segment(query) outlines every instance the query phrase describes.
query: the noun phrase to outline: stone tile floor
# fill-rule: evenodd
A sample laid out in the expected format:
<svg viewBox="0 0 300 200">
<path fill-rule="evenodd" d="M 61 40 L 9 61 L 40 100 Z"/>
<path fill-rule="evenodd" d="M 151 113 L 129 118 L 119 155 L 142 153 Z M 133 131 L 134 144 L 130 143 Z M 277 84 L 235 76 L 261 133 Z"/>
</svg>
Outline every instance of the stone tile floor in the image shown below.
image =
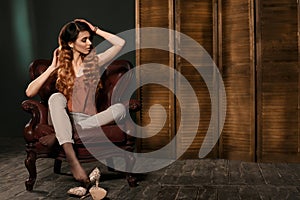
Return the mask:
<svg viewBox="0 0 300 200">
<path fill-rule="evenodd" d="M 86 170 L 89 171 L 98 166 L 102 172 L 100 183 L 101 187 L 105 188 L 108 192 L 106 199 L 127 200 L 140 200 L 144 199 L 155 200 L 164 200 L 221 199 L 219 200 L 228 199 L 232 200 L 237 199 L 272 199 L 276 200 L 285 199 L 300 199 L 300 164 L 282 163 L 253 163 L 220 159 L 201 159 L 197 160 L 183 160 L 177 161 L 169 166 L 157 171 L 138 175 L 140 181 L 138 187 L 130 188 L 122 174 L 108 171 L 103 164 L 96 162 L 83 164 Z M 71 176 L 66 162 L 63 163 L 62 171 L 66 173 L 65 175 L 53 174 L 53 159 L 38 159 L 37 164 L 38 176 L 34 189 L 30 192 L 26 191 L 24 182 L 29 175 L 24 165 L 24 160 L 26 156 L 24 149 L 23 138 L 0 138 L 0 200 L 13 199 L 27 200 L 40 199 L 66 199 L 71 200 L 80 198 L 71 197 L 66 193 L 69 188 L 79 185 Z M 85 200 L 91 200 L 90 196 Z"/>
</svg>

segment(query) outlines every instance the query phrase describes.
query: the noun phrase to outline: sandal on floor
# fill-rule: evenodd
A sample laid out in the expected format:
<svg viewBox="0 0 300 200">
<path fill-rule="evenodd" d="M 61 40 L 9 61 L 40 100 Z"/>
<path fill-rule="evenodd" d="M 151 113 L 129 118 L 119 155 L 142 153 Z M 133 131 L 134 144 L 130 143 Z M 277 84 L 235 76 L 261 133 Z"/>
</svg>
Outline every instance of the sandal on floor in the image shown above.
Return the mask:
<svg viewBox="0 0 300 200">
<path fill-rule="evenodd" d="M 80 187 L 75 187 L 68 190 L 67 192 L 68 194 L 80 197 L 84 196 L 86 194 L 87 190 L 86 188 L 79 186 Z"/>
<path fill-rule="evenodd" d="M 83 188 L 82 186 L 76 187 L 69 189 L 67 193 L 71 195 L 84 198 L 89 195 L 91 195 L 93 199 L 94 200 L 100 200 L 104 198 L 106 196 L 107 192 L 105 189 L 98 187 L 100 176 L 100 171 L 96 166 L 96 168 L 92 170 L 92 171 L 89 175 L 89 179 L 83 182 Z M 94 186 L 92 185 L 96 184 L 96 186 Z M 87 191 L 89 191 L 89 192 L 87 195 Z"/>
<path fill-rule="evenodd" d="M 83 181 L 81 186 L 87 189 L 87 191 L 97 182 L 95 181 L 99 181 L 100 177 L 100 173 L 101 173 L 99 169 L 97 167 L 95 168 L 90 172 L 87 180 Z"/>
<path fill-rule="evenodd" d="M 106 196 L 107 192 L 106 190 L 102 188 L 97 186 L 94 186 L 90 188 L 89 192 L 93 199 L 94 200 L 100 200 L 104 198 Z"/>
<path fill-rule="evenodd" d="M 101 173 L 99 169 L 96 167 L 96 169 L 95 167 L 89 175 L 89 179 L 91 183 L 96 183 L 94 182 L 99 181 L 100 177 L 100 173 Z"/>
<path fill-rule="evenodd" d="M 89 190 L 89 194 L 92 196 L 93 200 L 100 200 L 104 198 L 107 194 L 107 191 L 104 189 L 99 187 L 99 181 L 101 174 L 100 170 L 96 167 L 90 174 L 89 177 L 91 182 L 95 182 L 96 185 L 92 186 Z"/>
</svg>

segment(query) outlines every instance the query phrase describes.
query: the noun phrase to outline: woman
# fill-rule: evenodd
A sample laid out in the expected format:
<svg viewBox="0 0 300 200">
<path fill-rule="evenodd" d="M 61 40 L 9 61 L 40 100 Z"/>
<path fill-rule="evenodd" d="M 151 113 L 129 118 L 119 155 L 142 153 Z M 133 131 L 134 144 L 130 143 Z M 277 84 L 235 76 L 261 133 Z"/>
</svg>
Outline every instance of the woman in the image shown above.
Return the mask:
<svg viewBox="0 0 300 200">
<path fill-rule="evenodd" d="M 59 48 L 54 51 L 52 62 L 45 72 L 29 84 L 26 90 L 26 96 L 31 97 L 36 95 L 43 84 L 50 76 L 52 73 L 57 72 L 56 88 L 60 92 L 52 94 L 49 100 L 49 112 L 50 120 L 53 125 L 56 135 L 55 135 L 59 143 L 63 148 L 72 173 L 75 179 L 82 182 L 89 182 L 88 176 L 77 159 L 72 144 L 72 128 L 70 119 L 68 113 L 70 113 L 71 118 L 80 129 L 86 129 L 103 125 L 115 120 L 119 120 L 125 116 L 125 107 L 121 104 L 114 104 L 103 112 L 97 113 L 94 104 L 95 81 L 99 81 L 99 68 L 102 67 L 114 58 L 126 43 L 122 38 L 102 30 L 83 19 L 77 19 L 65 25 L 61 30 L 59 36 Z M 96 54 L 92 46 L 92 38 L 94 34 L 102 37 L 113 45 L 102 53 Z"/>
</svg>

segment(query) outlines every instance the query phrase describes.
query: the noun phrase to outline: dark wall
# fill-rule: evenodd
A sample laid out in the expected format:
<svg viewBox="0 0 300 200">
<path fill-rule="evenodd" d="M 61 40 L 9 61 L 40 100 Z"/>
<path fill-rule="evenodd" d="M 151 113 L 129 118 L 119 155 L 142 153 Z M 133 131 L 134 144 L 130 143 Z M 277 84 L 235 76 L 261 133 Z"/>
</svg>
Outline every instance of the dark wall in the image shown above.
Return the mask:
<svg viewBox="0 0 300 200">
<path fill-rule="evenodd" d="M 49 1 L 31 0 L 5 0 L 1 2 L 0 19 L 2 24 L 0 41 L 1 43 L 1 84 L 0 88 L 2 93 L 1 102 L 1 129 L 0 136 L 21 137 L 24 126 L 28 121 L 31 116 L 21 109 L 21 102 L 26 99 L 24 91 L 29 81 L 28 72 L 28 66 L 32 60 L 39 58 L 51 59 L 53 50 L 57 47 L 57 37 L 62 26 L 66 23 L 76 18 L 84 18 L 103 29 L 113 33 L 117 33 L 131 29 L 135 27 L 135 9 L 134 0 L 125 0 L 127 1 L 115 0 L 106 1 L 94 0 L 85 1 L 79 0 L 53 0 Z M 134 54 L 131 53 L 123 56 L 123 58 L 131 60 L 134 64 Z M 94 43 L 95 46 L 102 40 L 95 38 Z"/>
</svg>

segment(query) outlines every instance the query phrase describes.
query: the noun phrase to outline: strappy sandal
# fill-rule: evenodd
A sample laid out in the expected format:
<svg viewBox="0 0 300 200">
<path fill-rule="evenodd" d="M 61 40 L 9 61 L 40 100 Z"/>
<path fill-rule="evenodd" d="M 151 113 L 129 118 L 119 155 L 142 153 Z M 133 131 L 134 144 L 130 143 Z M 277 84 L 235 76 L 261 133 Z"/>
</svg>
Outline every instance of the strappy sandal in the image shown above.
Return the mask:
<svg viewBox="0 0 300 200">
<path fill-rule="evenodd" d="M 100 171 L 98 168 L 96 168 L 90 173 L 89 177 L 91 182 L 95 182 L 96 185 L 91 187 L 89 190 L 90 195 L 92 196 L 93 200 L 100 200 L 104 198 L 106 196 L 107 192 L 105 189 L 99 187 Z"/>
<path fill-rule="evenodd" d="M 107 192 L 105 189 L 99 187 L 100 171 L 97 167 L 96 168 L 92 170 L 92 171 L 89 175 L 89 181 L 88 179 L 85 183 L 84 181 L 84 187 L 80 186 L 69 189 L 67 193 L 73 196 L 82 197 L 79 199 L 83 199 L 89 196 L 90 195 L 92 196 L 93 200 L 100 200 L 104 198 L 106 196 Z M 93 186 L 91 186 L 95 184 L 97 185 Z M 89 191 L 89 193 L 86 192 Z"/>
<path fill-rule="evenodd" d="M 90 195 L 92 196 L 93 200 L 101 200 L 106 196 L 107 192 L 106 190 L 100 187 L 99 188 L 97 183 L 96 182 L 96 186 L 91 187 L 89 191 Z"/>
<path fill-rule="evenodd" d="M 97 181 L 99 181 L 100 177 L 100 171 L 97 167 L 93 169 L 89 175 L 89 179 L 91 183 L 92 184 L 93 184 Z"/>
<path fill-rule="evenodd" d="M 95 185 L 89 189 L 89 191 L 93 199 L 94 200 L 100 200 L 104 198 L 106 196 L 107 192 L 106 190 L 100 187 L 99 188 L 100 171 L 98 168 L 95 168 L 92 172 L 89 177 L 90 177 L 91 182 L 95 181 L 96 183 L 96 185 Z"/>
<path fill-rule="evenodd" d="M 87 189 L 81 186 L 77 187 L 75 187 L 68 190 L 67 193 L 73 196 L 81 197 L 85 195 L 86 195 Z"/>
</svg>

